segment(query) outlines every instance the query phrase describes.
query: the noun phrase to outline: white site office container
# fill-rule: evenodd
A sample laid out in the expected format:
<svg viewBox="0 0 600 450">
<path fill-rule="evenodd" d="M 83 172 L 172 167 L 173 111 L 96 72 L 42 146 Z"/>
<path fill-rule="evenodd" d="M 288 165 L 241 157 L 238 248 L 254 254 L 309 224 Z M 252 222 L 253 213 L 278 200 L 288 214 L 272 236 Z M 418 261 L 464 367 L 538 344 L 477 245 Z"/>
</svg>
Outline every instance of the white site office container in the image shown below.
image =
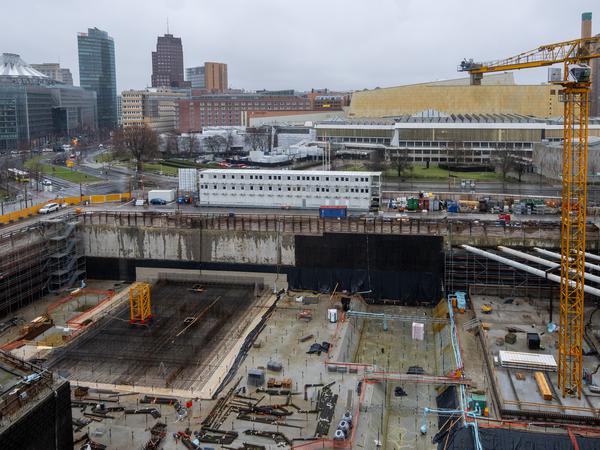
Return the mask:
<svg viewBox="0 0 600 450">
<path fill-rule="evenodd" d="M 152 190 L 148 192 L 148 201 L 150 201 L 154 199 L 161 199 L 168 203 L 174 201 L 175 199 L 175 190 Z"/>
<path fill-rule="evenodd" d="M 179 183 L 178 188 L 181 193 L 190 193 L 197 192 L 198 186 L 197 179 L 197 169 L 193 168 L 178 168 L 178 181 Z"/>
</svg>

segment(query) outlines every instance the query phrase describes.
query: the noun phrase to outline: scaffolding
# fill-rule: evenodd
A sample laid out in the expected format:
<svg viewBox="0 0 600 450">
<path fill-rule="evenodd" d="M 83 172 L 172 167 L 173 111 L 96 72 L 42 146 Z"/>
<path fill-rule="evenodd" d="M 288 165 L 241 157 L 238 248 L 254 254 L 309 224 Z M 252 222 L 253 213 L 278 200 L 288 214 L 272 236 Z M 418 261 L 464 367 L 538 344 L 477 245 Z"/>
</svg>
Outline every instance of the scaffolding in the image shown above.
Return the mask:
<svg viewBox="0 0 600 450">
<path fill-rule="evenodd" d="M 150 284 L 146 283 L 137 283 L 136 285 L 130 288 L 130 324 L 144 324 L 147 322 L 152 320 L 150 293 Z"/>
<path fill-rule="evenodd" d="M 48 288 L 50 292 L 60 292 L 72 286 L 77 281 L 85 277 L 85 258 L 81 250 L 80 239 L 76 233 L 77 222 L 71 221 L 66 221 L 57 234 L 49 238 L 49 245 L 50 249 L 49 260 L 50 279 Z"/>
<path fill-rule="evenodd" d="M 81 252 L 81 246 L 75 232 L 75 224 L 69 219 L 43 220 L 31 226 L 22 229 L 17 233 L 9 233 L 0 236 L 0 251 L 2 255 L 0 259 L 0 317 L 11 314 L 20 308 L 36 300 L 48 292 L 57 292 L 72 286 L 76 280 L 85 276 L 85 260 Z"/>
<path fill-rule="evenodd" d="M 472 286 L 483 286 L 492 287 L 506 295 L 518 296 L 523 295 L 539 298 L 558 297 L 559 289 L 556 284 L 539 277 L 478 255 L 473 254 L 461 249 L 451 248 L 445 255 L 445 267 L 444 286 L 447 293 L 459 291 L 469 292 Z M 543 270 L 548 268 L 543 266 Z M 534 265 L 530 262 L 526 263 Z"/>
</svg>

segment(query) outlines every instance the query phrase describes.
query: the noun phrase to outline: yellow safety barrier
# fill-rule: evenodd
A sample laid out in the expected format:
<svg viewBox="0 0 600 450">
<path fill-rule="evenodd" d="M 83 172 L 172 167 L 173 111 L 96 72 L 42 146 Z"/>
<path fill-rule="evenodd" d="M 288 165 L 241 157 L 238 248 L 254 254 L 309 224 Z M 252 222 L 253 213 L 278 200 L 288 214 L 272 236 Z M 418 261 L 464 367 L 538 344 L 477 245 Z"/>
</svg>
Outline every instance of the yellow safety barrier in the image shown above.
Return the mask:
<svg viewBox="0 0 600 450">
<path fill-rule="evenodd" d="M 36 215 L 43 206 L 48 203 L 65 203 L 69 205 L 76 205 L 88 202 L 94 204 L 127 201 L 131 199 L 131 193 L 119 193 L 117 194 L 96 195 L 88 196 L 78 196 L 58 198 L 27 208 L 21 210 L 0 215 L 0 224 L 5 224 L 13 222 Z"/>
</svg>

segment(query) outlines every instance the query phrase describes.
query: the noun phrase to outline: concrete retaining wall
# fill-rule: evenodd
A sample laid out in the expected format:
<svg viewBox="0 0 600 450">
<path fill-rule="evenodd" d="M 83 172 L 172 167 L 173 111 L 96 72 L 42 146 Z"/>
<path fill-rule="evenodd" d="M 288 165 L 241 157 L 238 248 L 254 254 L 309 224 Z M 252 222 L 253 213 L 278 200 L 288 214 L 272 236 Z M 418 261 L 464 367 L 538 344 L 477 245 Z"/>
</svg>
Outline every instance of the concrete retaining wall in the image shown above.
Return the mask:
<svg viewBox="0 0 600 450">
<path fill-rule="evenodd" d="M 274 231 L 241 231 L 231 230 L 227 231 L 175 228 L 162 228 L 130 227 L 110 225 L 84 225 L 81 232 L 86 256 L 191 261 L 214 263 L 258 264 L 267 265 L 294 265 L 295 259 L 294 236 L 290 233 L 278 233 Z"/>
</svg>

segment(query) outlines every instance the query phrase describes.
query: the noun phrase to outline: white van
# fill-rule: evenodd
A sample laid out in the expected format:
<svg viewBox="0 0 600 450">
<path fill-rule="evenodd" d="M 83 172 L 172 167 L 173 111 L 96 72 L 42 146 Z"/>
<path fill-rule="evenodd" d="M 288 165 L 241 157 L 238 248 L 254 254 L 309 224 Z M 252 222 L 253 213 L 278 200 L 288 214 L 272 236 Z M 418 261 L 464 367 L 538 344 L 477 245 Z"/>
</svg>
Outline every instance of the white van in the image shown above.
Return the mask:
<svg viewBox="0 0 600 450">
<path fill-rule="evenodd" d="M 40 214 L 47 214 L 56 211 L 58 211 L 60 207 L 58 203 L 49 203 L 45 205 L 37 212 Z"/>
</svg>

